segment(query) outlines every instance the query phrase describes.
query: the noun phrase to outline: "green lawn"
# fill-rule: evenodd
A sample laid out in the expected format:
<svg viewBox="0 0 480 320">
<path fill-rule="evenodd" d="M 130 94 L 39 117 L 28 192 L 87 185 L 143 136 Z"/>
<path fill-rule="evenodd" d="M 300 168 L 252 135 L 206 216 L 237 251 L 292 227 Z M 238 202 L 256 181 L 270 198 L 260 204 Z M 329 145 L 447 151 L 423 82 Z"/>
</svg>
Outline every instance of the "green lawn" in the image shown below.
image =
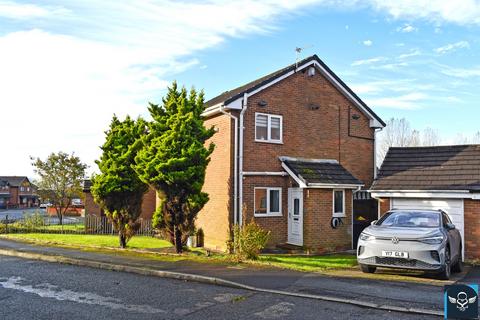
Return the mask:
<svg viewBox="0 0 480 320">
<path fill-rule="evenodd" d="M 63 230 L 82 231 L 85 229 L 85 225 L 82 223 L 78 223 L 80 224 L 67 224 L 63 225 Z M 58 230 L 58 231 L 62 230 L 62 226 L 60 225 L 47 225 L 49 226 L 40 227 L 41 229 L 50 230 Z"/>
<path fill-rule="evenodd" d="M 279 267 L 303 271 L 317 271 L 327 269 L 347 268 L 351 268 L 357 265 L 357 261 L 355 255 L 342 255 L 337 255 L 308 256 L 288 255 L 261 255 L 259 259 L 260 263 Z"/>
<path fill-rule="evenodd" d="M 87 246 L 110 247 L 119 247 L 119 241 L 117 236 L 105 235 L 87 235 L 65 234 L 32 233 L 27 233 L 25 234 L 9 234 L 4 236 L 8 238 L 27 241 L 42 242 L 47 242 L 62 245 Z M 158 249 L 171 247 L 171 244 L 167 241 L 158 239 L 151 237 L 139 236 L 135 236 L 128 242 L 127 247 L 137 249 Z"/>
<path fill-rule="evenodd" d="M 246 261 L 240 265 L 247 267 L 249 265 L 257 267 L 270 266 L 308 272 L 312 272 L 339 269 L 350 269 L 358 264 L 354 255 L 339 254 L 337 255 L 309 256 L 303 255 L 260 255 L 259 259 L 255 261 Z M 109 235 L 88 235 L 66 234 L 31 233 L 7 234 L 1 236 L 6 238 L 43 244 L 62 246 L 73 246 L 83 250 L 108 252 L 112 252 L 112 248 L 118 248 L 118 237 Z M 153 260 L 174 261 L 189 260 L 208 263 L 236 264 L 228 255 L 219 253 L 212 253 L 207 257 L 206 250 L 202 248 L 189 250 L 181 255 L 174 254 L 171 250 L 167 250 L 169 253 L 162 250 L 164 254 L 160 255 L 154 252 L 144 252 L 142 253 L 128 250 L 124 251 L 114 251 L 118 254 L 125 254 L 133 257 L 155 259 Z M 171 248 L 172 246 L 169 242 L 151 237 L 135 236 L 128 242 L 127 247 L 131 249 L 144 249 L 146 250 Z"/>
</svg>

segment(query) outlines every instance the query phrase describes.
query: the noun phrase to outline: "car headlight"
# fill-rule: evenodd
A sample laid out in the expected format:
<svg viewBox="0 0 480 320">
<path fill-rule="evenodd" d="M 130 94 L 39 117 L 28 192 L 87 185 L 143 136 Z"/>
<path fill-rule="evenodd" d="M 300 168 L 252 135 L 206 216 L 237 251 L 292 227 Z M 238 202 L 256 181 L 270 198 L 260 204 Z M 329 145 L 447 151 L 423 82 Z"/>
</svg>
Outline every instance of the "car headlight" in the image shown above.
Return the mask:
<svg viewBox="0 0 480 320">
<path fill-rule="evenodd" d="M 361 233 L 359 239 L 360 237 L 360 240 L 364 241 L 368 241 L 375 240 L 375 236 L 364 233 Z"/>
<path fill-rule="evenodd" d="M 440 244 L 442 243 L 444 239 L 443 236 L 433 236 L 435 237 L 431 237 L 420 239 L 420 242 L 427 244 Z"/>
</svg>

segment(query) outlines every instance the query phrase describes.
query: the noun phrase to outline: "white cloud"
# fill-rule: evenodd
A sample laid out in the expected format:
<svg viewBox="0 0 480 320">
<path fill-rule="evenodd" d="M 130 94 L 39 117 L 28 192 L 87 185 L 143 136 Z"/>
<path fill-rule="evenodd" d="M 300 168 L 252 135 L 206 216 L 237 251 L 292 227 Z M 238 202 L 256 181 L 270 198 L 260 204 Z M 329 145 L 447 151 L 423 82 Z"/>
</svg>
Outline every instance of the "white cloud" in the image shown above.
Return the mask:
<svg viewBox="0 0 480 320">
<path fill-rule="evenodd" d="M 455 68 L 447 66 L 442 66 L 442 68 L 441 72 L 446 75 L 459 78 L 465 78 L 463 79 L 474 77 L 480 77 L 480 66 L 478 66 L 470 68 Z"/>
<path fill-rule="evenodd" d="M 355 66 L 368 65 L 375 63 L 380 62 L 387 60 L 387 58 L 386 57 L 378 56 L 380 57 L 376 57 L 368 59 L 357 60 L 351 63 L 351 66 Z"/>
<path fill-rule="evenodd" d="M 403 59 L 409 58 L 415 56 L 417 56 L 421 54 L 421 51 L 418 49 L 411 49 L 410 52 L 402 54 L 398 56 L 398 59 L 402 60 Z"/>
<path fill-rule="evenodd" d="M 404 62 L 400 62 L 396 63 L 390 63 L 386 64 L 376 65 L 371 66 L 372 69 L 380 69 L 393 71 L 391 70 L 397 70 L 403 67 L 409 66 L 408 65 L 408 63 Z"/>
<path fill-rule="evenodd" d="M 399 19 L 422 19 L 438 23 L 447 22 L 461 24 L 480 24 L 480 2 L 473 0 L 457 0 L 453 1 L 449 0 L 404 0 L 400 1 L 396 0 L 370 0 L 371 6 L 379 11 L 384 11 L 394 18 Z"/>
<path fill-rule="evenodd" d="M 397 27 L 396 31 L 398 32 L 409 33 L 415 31 L 419 30 L 418 29 L 409 24 L 404 24 L 403 26 L 399 27 Z"/>
<path fill-rule="evenodd" d="M 372 107 L 385 108 L 401 109 L 406 110 L 410 110 L 417 109 L 421 107 L 421 102 L 429 97 L 423 93 L 417 92 L 411 93 L 395 97 L 390 97 L 376 98 L 366 99 L 367 103 Z"/>
<path fill-rule="evenodd" d="M 29 155 L 44 157 L 51 151 L 73 151 L 91 166 L 99 154 L 98 146 L 103 142 L 103 134 L 113 113 L 123 116 L 128 113 L 134 116 L 145 114 L 148 101 L 158 102 L 173 75 L 200 64 L 193 54 L 201 50 L 219 45 L 228 38 L 272 32 L 279 16 L 294 14 L 296 9 L 309 4 L 310 0 L 292 3 L 288 1 L 242 2 L 223 2 L 189 3 L 167 1 L 121 4 L 116 1 L 85 1 L 69 2 L 68 15 L 51 15 L 51 7 L 35 6 L 29 9 L 21 6 L 9 11 L 12 17 L 29 17 L 31 26 L 38 18 L 43 29 L 25 29 L 0 36 L 0 89 L 0 104 L 4 116 L 10 121 L 2 121 L 2 132 L 17 132 L 16 139 L 7 139 L 1 147 L 8 151 L 9 157 L 0 157 L 0 166 L 3 174 L 31 174 Z M 8 11 L 3 7 L 3 15 Z"/>
<path fill-rule="evenodd" d="M 435 52 L 439 54 L 444 54 L 450 52 L 455 51 L 458 49 L 466 48 L 470 48 L 470 46 L 468 42 L 466 41 L 459 41 L 459 42 L 448 44 L 444 46 L 434 49 Z"/>
<path fill-rule="evenodd" d="M 47 17 L 53 15 L 64 15 L 69 13 L 70 11 L 60 6 L 41 6 L 33 4 L 26 4 L 18 3 L 11 1 L 0 1 L 0 17 L 3 17 L 11 19 L 29 19 L 43 17 Z"/>
<path fill-rule="evenodd" d="M 366 46 L 371 46 L 373 43 L 374 42 L 370 40 L 367 40 L 363 41 L 363 44 Z"/>
</svg>

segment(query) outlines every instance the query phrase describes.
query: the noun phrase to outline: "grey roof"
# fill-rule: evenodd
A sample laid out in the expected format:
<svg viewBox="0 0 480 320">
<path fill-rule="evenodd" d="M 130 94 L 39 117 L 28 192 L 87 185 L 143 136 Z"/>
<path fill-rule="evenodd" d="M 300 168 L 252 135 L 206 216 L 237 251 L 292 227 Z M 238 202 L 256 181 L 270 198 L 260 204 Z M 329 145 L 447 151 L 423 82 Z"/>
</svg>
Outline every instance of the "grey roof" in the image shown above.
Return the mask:
<svg viewBox="0 0 480 320">
<path fill-rule="evenodd" d="M 337 161 L 328 159 L 308 159 L 284 157 L 280 157 L 280 159 L 297 177 L 304 181 L 307 186 L 317 184 L 348 185 L 355 185 L 362 186 L 363 182 L 356 178 Z"/>
<path fill-rule="evenodd" d="M 9 185 L 14 187 L 18 187 L 26 178 L 27 180 L 29 179 L 25 176 L 0 176 L 0 180 L 8 181 Z"/>
<path fill-rule="evenodd" d="M 6 180 L 4 180 L 0 179 L 0 185 L 1 187 L 6 186 L 10 185 L 8 184 L 10 183 Z"/>
<path fill-rule="evenodd" d="M 373 184 L 371 190 L 461 190 L 480 191 L 480 145 L 456 145 L 452 146 L 418 147 L 390 148 L 383 163 L 379 172 L 377 180 Z"/>
<path fill-rule="evenodd" d="M 374 113 L 372 109 L 355 94 L 317 55 L 313 55 L 295 63 L 262 77 L 236 88 L 225 92 L 211 99 L 205 103 L 205 107 L 210 107 L 220 103 L 227 104 L 243 96 L 244 93 L 249 93 L 280 77 L 301 66 L 314 60 L 318 63 L 343 87 L 378 121 L 384 126 L 386 126 L 385 122 L 380 117 Z"/>
</svg>

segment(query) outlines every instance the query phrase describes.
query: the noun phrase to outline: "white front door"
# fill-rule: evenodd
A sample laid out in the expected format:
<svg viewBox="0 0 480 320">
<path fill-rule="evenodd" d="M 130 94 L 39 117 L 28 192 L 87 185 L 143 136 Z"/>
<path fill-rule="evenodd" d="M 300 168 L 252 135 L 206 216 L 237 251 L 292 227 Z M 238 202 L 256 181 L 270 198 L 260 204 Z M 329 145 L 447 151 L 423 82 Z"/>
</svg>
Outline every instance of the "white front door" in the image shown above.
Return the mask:
<svg viewBox="0 0 480 320">
<path fill-rule="evenodd" d="M 289 188 L 288 191 L 288 242 L 290 244 L 301 246 L 303 245 L 303 189 L 299 188 Z"/>
</svg>

